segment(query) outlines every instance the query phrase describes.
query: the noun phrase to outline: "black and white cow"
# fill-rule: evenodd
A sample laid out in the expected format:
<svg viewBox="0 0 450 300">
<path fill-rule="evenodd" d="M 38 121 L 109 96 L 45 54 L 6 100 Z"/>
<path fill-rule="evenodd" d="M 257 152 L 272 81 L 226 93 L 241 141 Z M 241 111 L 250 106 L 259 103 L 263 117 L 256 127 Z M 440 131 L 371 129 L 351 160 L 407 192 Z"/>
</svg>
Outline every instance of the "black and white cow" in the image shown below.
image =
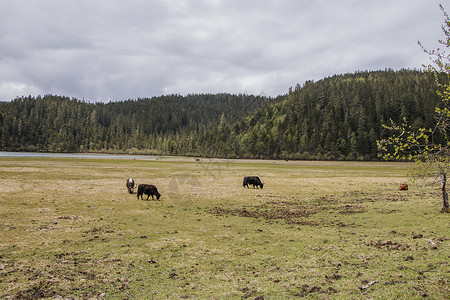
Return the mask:
<svg viewBox="0 0 450 300">
<path fill-rule="evenodd" d="M 137 197 L 139 200 L 139 195 L 143 201 L 143 194 L 146 194 L 147 196 L 147 201 L 149 198 L 149 196 L 152 196 L 153 201 L 154 200 L 153 196 L 156 196 L 156 198 L 158 201 L 161 195 L 158 191 L 156 187 L 153 185 L 144 184 L 140 184 L 138 187 Z"/>
<path fill-rule="evenodd" d="M 131 178 L 129 178 L 126 183 L 126 187 L 127 187 L 129 193 L 132 194 L 134 190 L 135 186 L 135 181 Z"/>
<path fill-rule="evenodd" d="M 256 186 L 256 188 L 260 187 L 262 189 L 264 184 L 261 181 L 259 177 L 255 176 L 250 176 L 252 177 L 244 177 L 243 183 L 243 187 L 249 187 L 249 185 L 253 185 L 254 189 Z"/>
</svg>

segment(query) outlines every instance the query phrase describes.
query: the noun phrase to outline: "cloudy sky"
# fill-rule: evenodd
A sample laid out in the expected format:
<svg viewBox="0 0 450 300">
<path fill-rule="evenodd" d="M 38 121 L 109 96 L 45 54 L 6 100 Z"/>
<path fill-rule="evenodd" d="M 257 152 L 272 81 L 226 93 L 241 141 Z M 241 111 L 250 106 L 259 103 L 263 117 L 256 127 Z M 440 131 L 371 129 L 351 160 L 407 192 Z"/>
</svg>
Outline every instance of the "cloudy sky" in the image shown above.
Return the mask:
<svg viewBox="0 0 450 300">
<path fill-rule="evenodd" d="M 166 94 L 213 93 L 227 92 L 274 96 L 286 93 L 289 87 L 310 80 L 319 80 L 328 76 L 361 70 L 416 68 L 429 63 L 429 58 L 416 43 L 419 39 L 427 48 L 436 49 L 438 39 L 443 37 L 441 28 L 444 18 L 439 6 L 440 1 L 431 0 L 146 0 L 15 0 L 0 2 L 0 100 L 10 100 L 18 96 L 54 94 L 92 101 L 113 101 L 158 96 Z"/>
</svg>

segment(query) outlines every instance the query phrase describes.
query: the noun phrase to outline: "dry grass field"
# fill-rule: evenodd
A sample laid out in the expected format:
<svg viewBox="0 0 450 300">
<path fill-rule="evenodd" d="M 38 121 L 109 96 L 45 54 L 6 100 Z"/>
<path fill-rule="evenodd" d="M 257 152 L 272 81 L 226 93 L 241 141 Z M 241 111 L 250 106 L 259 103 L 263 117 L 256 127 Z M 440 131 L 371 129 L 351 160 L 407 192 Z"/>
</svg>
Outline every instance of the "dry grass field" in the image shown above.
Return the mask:
<svg viewBox="0 0 450 300">
<path fill-rule="evenodd" d="M 406 176 L 409 165 L 400 163 L 326 162 L 305 162 L 193 159 L 189 158 L 130 159 L 48 158 L 0 158 L 0 299 L 290 299 L 301 298 L 328 299 L 450 299 L 450 270 L 449 266 L 450 214 L 441 213 L 439 187 L 410 182 Z M 124 184 L 129 176 L 139 183 L 155 184 L 162 195 L 159 201 L 138 200 L 135 194 L 129 195 Z M 264 189 L 242 188 L 242 177 L 258 175 L 265 184 Z M 399 185 L 407 181 L 411 189 L 399 192 Z"/>
</svg>

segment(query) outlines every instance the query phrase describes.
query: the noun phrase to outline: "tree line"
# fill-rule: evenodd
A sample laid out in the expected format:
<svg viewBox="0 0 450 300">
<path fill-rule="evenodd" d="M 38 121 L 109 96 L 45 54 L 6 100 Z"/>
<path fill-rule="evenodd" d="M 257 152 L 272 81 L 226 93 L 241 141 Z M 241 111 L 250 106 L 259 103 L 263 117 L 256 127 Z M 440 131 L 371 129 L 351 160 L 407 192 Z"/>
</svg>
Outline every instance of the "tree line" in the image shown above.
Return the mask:
<svg viewBox="0 0 450 300">
<path fill-rule="evenodd" d="M 20 97 L 8 102 L 0 103 L 0 151 L 90 152 L 131 153 L 236 158 L 348 160 L 378 160 L 376 142 L 387 134 L 382 126 L 390 120 L 399 121 L 405 117 L 417 128 L 431 128 L 434 122 L 435 108 L 439 101 L 436 92 L 436 84 L 432 74 L 416 70 L 365 71 L 328 77 L 316 82 L 308 81 L 302 85 L 298 84 L 286 94 L 275 98 L 251 95 L 217 94 L 169 95 L 157 97 L 106 103 L 92 103 L 62 96 L 50 95 L 31 97 Z"/>
</svg>

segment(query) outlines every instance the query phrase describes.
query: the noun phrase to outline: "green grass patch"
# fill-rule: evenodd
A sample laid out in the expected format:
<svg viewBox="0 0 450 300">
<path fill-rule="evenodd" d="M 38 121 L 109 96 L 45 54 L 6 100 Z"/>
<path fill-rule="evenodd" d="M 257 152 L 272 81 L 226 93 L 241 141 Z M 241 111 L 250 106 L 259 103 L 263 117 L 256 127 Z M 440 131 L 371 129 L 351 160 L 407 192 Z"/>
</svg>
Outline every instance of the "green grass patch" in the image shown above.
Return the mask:
<svg viewBox="0 0 450 300">
<path fill-rule="evenodd" d="M 185 298 L 250 299 L 323 298 L 359 299 L 376 298 L 420 298 L 443 299 L 449 297 L 449 215 L 441 212 L 439 186 L 422 186 L 409 182 L 409 191 L 398 191 L 399 184 L 409 181 L 405 176 L 410 165 L 399 163 L 324 162 L 303 162 L 166 158 L 153 160 L 49 158 L 0 158 L 0 297 L 4 299 L 64 298 L 147 299 Z M 130 176 L 138 183 L 155 184 L 162 195 L 160 201 L 143 201 L 127 193 L 125 182 Z M 242 188 L 242 177 L 258 175 L 265 184 L 263 189 Z"/>
</svg>

